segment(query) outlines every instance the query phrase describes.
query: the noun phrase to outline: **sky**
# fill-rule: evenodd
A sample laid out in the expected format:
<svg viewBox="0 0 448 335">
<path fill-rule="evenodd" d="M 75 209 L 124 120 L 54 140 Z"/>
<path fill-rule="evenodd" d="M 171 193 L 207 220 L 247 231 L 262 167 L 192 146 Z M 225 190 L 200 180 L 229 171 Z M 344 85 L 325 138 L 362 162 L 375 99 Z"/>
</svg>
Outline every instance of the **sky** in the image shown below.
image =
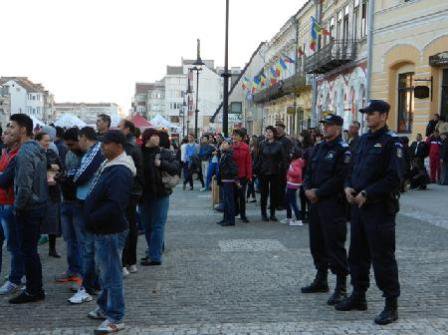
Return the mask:
<svg viewBox="0 0 448 335">
<path fill-rule="evenodd" d="M 201 58 L 214 59 L 216 66 L 224 66 L 225 0 L 15 0 L 1 2 L 2 26 L 0 56 L 0 76 L 26 76 L 35 82 L 40 82 L 54 94 L 57 102 L 116 102 L 126 110 L 130 108 L 136 82 L 149 82 L 162 79 L 166 70 L 166 65 L 180 65 L 181 58 L 196 58 L 196 39 L 201 38 Z M 275 35 L 286 21 L 297 12 L 306 0 L 230 0 L 229 66 L 244 66 L 261 41 L 266 41 Z"/>
</svg>

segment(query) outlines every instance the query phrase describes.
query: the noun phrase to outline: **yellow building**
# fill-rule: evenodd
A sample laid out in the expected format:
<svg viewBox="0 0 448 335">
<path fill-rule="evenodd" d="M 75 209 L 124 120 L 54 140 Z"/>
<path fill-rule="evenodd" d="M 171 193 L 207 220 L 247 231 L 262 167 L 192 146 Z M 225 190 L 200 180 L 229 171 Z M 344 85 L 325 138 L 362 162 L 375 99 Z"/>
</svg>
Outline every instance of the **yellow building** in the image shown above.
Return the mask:
<svg viewBox="0 0 448 335">
<path fill-rule="evenodd" d="M 389 119 L 389 126 L 398 133 L 415 138 L 416 133 L 425 133 L 426 124 L 433 114 L 440 114 L 448 118 L 448 1 L 444 0 L 376 0 L 374 14 L 373 54 L 372 61 L 371 98 L 387 100 L 391 105 L 391 113 Z"/>
</svg>

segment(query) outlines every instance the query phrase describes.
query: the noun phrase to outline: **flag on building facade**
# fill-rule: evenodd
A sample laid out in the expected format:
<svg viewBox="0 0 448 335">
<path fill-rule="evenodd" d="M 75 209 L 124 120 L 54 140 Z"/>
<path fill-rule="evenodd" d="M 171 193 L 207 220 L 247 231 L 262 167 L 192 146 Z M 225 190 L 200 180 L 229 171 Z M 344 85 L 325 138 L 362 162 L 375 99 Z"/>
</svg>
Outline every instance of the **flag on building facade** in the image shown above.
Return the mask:
<svg viewBox="0 0 448 335">
<path fill-rule="evenodd" d="M 288 69 L 287 68 L 287 66 L 284 60 L 282 59 L 284 58 L 280 58 L 279 61 L 279 63 L 284 70 Z"/>
<path fill-rule="evenodd" d="M 286 62 L 292 64 L 296 63 L 295 62 L 294 60 L 286 55 L 283 54 L 284 60 Z"/>
</svg>

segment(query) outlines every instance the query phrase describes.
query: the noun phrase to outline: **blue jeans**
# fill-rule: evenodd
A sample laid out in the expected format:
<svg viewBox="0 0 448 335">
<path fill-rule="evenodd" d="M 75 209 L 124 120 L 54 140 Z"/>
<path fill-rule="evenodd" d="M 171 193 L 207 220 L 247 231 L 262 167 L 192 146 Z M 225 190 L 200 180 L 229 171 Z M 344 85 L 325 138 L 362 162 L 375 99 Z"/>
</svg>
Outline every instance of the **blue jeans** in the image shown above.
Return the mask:
<svg viewBox="0 0 448 335">
<path fill-rule="evenodd" d="M 82 286 L 90 293 L 94 293 L 96 287 L 97 279 L 95 265 L 95 254 L 94 235 L 85 230 L 86 224 L 83 212 L 83 203 L 77 202 L 74 207 L 74 224 L 79 228 L 80 236 L 81 236 L 79 241 L 80 245 L 81 255 L 81 274 L 83 281 Z"/>
<path fill-rule="evenodd" d="M 234 187 L 235 187 L 233 182 L 224 182 L 222 185 L 223 192 L 224 212 L 224 220 L 223 218 L 224 223 L 234 225 L 235 223 L 235 208 Z"/>
<path fill-rule="evenodd" d="M 75 215 L 76 207 L 74 202 L 63 202 L 61 208 L 61 222 L 62 234 L 64 239 L 66 243 L 67 253 L 67 262 L 68 264 L 67 275 L 72 276 L 79 276 L 81 273 L 81 243 L 82 238 L 81 225 L 76 224 Z"/>
<path fill-rule="evenodd" d="M 218 174 L 218 167 L 219 167 L 218 163 L 213 163 L 210 161 L 207 172 L 206 181 L 206 189 L 209 190 L 210 188 L 211 183 L 212 179 L 213 176 Z"/>
<path fill-rule="evenodd" d="M 10 254 L 10 271 L 8 280 L 13 283 L 17 285 L 21 285 L 21 279 L 25 274 L 24 262 L 23 257 L 21 253 L 20 246 L 20 235 L 13 211 L 13 207 L 10 205 L 2 205 L 0 208 L 0 212 L 1 220 L 4 232 L 5 239 L 7 240 L 7 249 Z"/>
<path fill-rule="evenodd" d="M 117 323 L 123 321 L 125 310 L 125 306 L 123 284 L 122 263 L 121 259 L 123 250 L 128 234 L 128 229 L 120 233 L 103 235 L 94 235 L 95 255 L 95 261 L 99 270 L 99 275 L 101 290 L 97 300 L 98 305 L 102 311 L 106 314 L 108 320 Z"/>
<path fill-rule="evenodd" d="M 16 211 L 16 221 L 18 226 L 20 237 L 20 249 L 24 261 L 26 280 L 26 292 L 30 295 L 36 295 L 43 291 L 42 278 L 42 267 L 38 251 L 38 243 L 40 235 L 40 229 L 45 211 L 42 209 L 32 209 L 34 210 Z"/>
<path fill-rule="evenodd" d="M 297 202 L 297 198 L 296 194 L 297 190 L 295 189 L 287 189 L 286 193 L 287 203 L 287 208 L 286 206 L 287 212 L 287 218 L 292 218 L 292 212 L 291 207 L 293 210 L 297 220 L 300 220 L 300 213 Z"/>
<path fill-rule="evenodd" d="M 148 246 L 148 256 L 151 261 L 161 262 L 163 249 L 165 228 L 169 206 L 169 196 L 160 198 L 148 199 L 144 200 L 142 208 L 142 219 L 145 231 L 145 235 Z"/>
</svg>

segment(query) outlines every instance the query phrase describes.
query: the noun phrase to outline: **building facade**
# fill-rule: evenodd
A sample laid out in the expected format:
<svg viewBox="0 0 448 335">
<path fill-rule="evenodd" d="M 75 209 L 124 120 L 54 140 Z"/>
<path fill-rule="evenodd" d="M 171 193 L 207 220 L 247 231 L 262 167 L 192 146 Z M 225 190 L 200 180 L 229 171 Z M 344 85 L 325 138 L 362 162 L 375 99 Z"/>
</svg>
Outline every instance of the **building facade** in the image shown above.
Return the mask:
<svg viewBox="0 0 448 335">
<path fill-rule="evenodd" d="M 307 54 L 304 66 L 307 73 L 314 75 L 315 82 L 314 91 L 315 119 L 320 119 L 325 112 L 332 112 L 344 118 L 344 128 L 347 128 L 352 121 L 362 121 L 362 115 L 357 111 L 366 104 L 367 96 L 367 59 L 368 55 L 367 30 L 368 0 L 347 0 L 345 1 L 319 1 L 314 4 L 314 17 L 318 25 L 329 34 L 320 34 L 317 41 L 315 50 L 311 49 L 308 43 Z"/>
<path fill-rule="evenodd" d="M 40 84 L 34 83 L 26 77 L 0 77 L 0 85 L 7 88 L 9 96 L 9 108 L 11 114 L 24 113 L 45 122 L 50 122 L 54 120 L 54 96 Z"/>
<path fill-rule="evenodd" d="M 0 86 L 0 124 L 1 128 L 5 128 L 6 125 L 9 119 L 11 113 L 10 110 L 10 101 L 9 88 L 5 86 Z"/>
<path fill-rule="evenodd" d="M 391 105 L 391 113 L 389 119 L 389 126 L 399 134 L 406 135 L 415 138 L 417 133 L 425 133 L 426 124 L 433 114 L 439 114 L 448 118 L 448 2 L 436 0 L 375 0 L 371 93 L 372 98 L 387 100 Z"/>
<path fill-rule="evenodd" d="M 68 102 L 64 103 L 54 103 L 55 113 L 55 119 L 59 118 L 62 114 L 68 113 L 72 114 L 76 116 L 86 123 L 87 125 L 95 127 L 97 118 L 101 114 L 105 114 L 110 116 L 113 124 L 116 124 L 118 119 L 120 118 L 118 105 L 114 103 L 73 103 Z"/>
</svg>

